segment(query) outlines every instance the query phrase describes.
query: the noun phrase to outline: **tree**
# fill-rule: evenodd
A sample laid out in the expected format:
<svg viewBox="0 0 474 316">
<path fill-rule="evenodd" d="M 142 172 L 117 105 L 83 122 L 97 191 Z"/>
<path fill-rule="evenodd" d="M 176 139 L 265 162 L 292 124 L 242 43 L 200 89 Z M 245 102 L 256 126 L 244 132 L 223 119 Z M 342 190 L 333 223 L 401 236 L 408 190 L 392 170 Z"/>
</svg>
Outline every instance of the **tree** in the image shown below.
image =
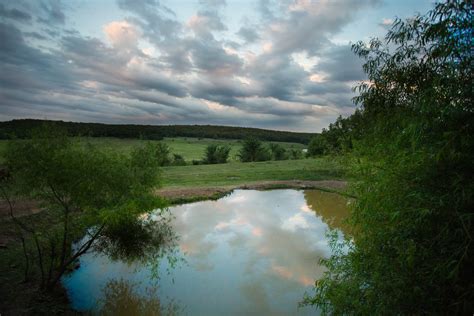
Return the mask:
<svg viewBox="0 0 474 316">
<path fill-rule="evenodd" d="M 177 166 L 182 166 L 186 165 L 186 161 L 184 159 L 182 155 L 177 154 L 173 154 L 173 160 L 172 165 Z"/>
<path fill-rule="evenodd" d="M 273 143 L 272 142 L 269 146 L 272 156 L 273 159 L 276 160 L 283 160 L 287 159 L 286 150 L 281 145 Z"/>
<path fill-rule="evenodd" d="M 205 155 L 203 159 L 203 162 L 207 164 L 211 164 L 226 163 L 228 159 L 231 148 L 228 146 L 223 146 L 212 144 L 207 146 L 205 151 Z"/>
<path fill-rule="evenodd" d="M 169 146 L 164 143 L 160 142 L 154 143 L 156 144 L 149 143 L 145 146 L 147 146 L 151 147 L 147 150 L 152 151 L 153 151 L 153 153 L 158 162 L 159 167 L 160 166 L 166 166 L 171 165 L 172 161 L 170 157 L 171 151 L 169 147 Z"/>
<path fill-rule="evenodd" d="M 164 206 L 164 202 L 153 194 L 153 190 L 159 183 L 159 162 L 155 156 L 155 147 L 150 144 L 134 150 L 130 156 L 101 152 L 91 145 L 66 137 L 63 131 L 51 126 L 46 126 L 34 133 L 33 138 L 26 140 L 9 142 L 5 152 L 5 163 L 11 175 L 0 183 L 0 192 L 10 205 L 10 216 L 20 229 L 23 239 L 31 240 L 30 244 L 24 242 L 24 246 L 34 249 L 35 256 L 29 256 L 30 251 L 25 251 L 26 260 L 34 261 L 40 275 L 40 288 L 45 289 L 52 289 L 71 265 L 81 256 L 90 250 L 95 248 L 108 249 L 116 253 L 130 254 L 129 250 L 140 253 L 140 249 L 146 247 L 146 242 L 152 239 L 149 221 L 142 215 Z M 45 226 L 29 224 L 15 216 L 13 205 L 15 198 L 24 199 L 34 199 L 40 203 L 51 222 Z M 81 236 L 85 236 L 73 249 L 71 244 Z M 129 245 L 120 250 L 117 247 Z"/>
<path fill-rule="evenodd" d="M 261 141 L 255 138 L 247 138 L 243 143 L 242 147 L 238 154 L 239 159 L 243 162 L 265 161 L 271 159 L 271 155 L 267 148 L 263 145 Z"/>
<path fill-rule="evenodd" d="M 327 145 L 325 139 L 320 135 L 312 138 L 308 146 L 308 148 L 307 155 L 311 157 L 317 156 L 321 156 L 327 152 Z"/>
<path fill-rule="evenodd" d="M 353 204 L 351 222 L 357 235 L 342 244 L 335 241 L 333 257 L 323 261 L 329 270 L 322 279 L 317 282 L 314 296 L 306 298 L 305 303 L 317 305 L 325 314 L 470 314 L 474 308 L 474 260 L 472 231 L 474 191 L 473 181 L 474 141 L 474 113 L 472 105 L 472 31 L 472 5 L 467 1 L 451 1 L 437 5 L 427 15 L 418 15 L 406 21 L 396 20 L 383 42 L 374 38 L 370 43 L 358 43 L 353 46 L 354 51 L 365 60 L 364 68 L 370 81 L 358 87 L 359 95 L 355 100 L 361 107 L 361 114 L 365 123 L 360 140 L 353 146 L 353 170 L 357 179 L 352 188 L 357 198 Z"/>
<path fill-rule="evenodd" d="M 299 149 L 291 149 L 288 151 L 289 157 L 289 158 L 295 160 L 302 159 L 303 157 L 303 151 Z"/>
</svg>

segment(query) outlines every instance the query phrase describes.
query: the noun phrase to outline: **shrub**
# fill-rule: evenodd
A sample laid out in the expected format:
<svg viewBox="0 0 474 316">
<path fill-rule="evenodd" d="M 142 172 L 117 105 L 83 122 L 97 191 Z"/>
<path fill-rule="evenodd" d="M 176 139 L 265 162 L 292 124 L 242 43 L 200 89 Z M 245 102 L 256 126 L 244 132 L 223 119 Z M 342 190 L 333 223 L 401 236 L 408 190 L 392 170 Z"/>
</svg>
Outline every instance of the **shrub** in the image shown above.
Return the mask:
<svg viewBox="0 0 474 316">
<path fill-rule="evenodd" d="M 173 154 L 173 160 L 172 165 L 177 166 L 183 166 L 187 164 L 182 156 L 182 155 L 177 154 Z"/>
<path fill-rule="evenodd" d="M 269 146 L 270 152 L 271 150 L 272 158 L 275 160 L 284 160 L 288 158 L 286 154 L 286 150 L 281 145 L 273 143 L 272 142 Z"/>
<path fill-rule="evenodd" d="M 203 159 L 203 163 L 211 164 L 226 163 L 228 159 L 231 148 L 228 146 L 221 146 L 213 144 L 212 145 L 208 145 L 206 148 L 205 155 Z"/>
<path fill-rule="evenodd" d="M 249 138 L 244 141 L 242 147 L 237 155 L 242 162 L 266 161 L 271 159 L 271 154 L 267 148 L 263 146 L 262 142 L 255 138 Z"/>
<path fill-rule="evenodd" d="M 319 135 L 312 138 L 308 146 L 307 156 L 313 157 L 318 156 L 320 156 L 326 153 L 327 149 L 327 145 L 325 139 L 321 136 Z"/>
</svg>

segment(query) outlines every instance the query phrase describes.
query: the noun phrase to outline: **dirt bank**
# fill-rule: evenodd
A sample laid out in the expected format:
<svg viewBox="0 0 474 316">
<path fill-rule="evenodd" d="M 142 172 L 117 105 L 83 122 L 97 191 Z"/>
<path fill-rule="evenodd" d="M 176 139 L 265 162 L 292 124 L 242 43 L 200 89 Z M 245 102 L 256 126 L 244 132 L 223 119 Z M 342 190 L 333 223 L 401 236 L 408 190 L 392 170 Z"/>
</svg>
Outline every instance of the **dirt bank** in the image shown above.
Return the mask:
<svg viewBox="0 0 474 316">
<path fill-rule="evenodd" d="M 205 187 L 168 187 L 157 190 L 157 194 L 169 200 L 171 203 L 176 204 L 209 199 L 217 199 L 231 192 L 236 189 L 244 189 L 265 190 L 282 188 L 305 189 L 320 189 L 334 191 L 343 191 L 347 185 L 347 181 L 333 180 L 312 181 L 290 180 L 284 181 L 261 181 L 245 184 L 225 186 Z"/>
</svg>

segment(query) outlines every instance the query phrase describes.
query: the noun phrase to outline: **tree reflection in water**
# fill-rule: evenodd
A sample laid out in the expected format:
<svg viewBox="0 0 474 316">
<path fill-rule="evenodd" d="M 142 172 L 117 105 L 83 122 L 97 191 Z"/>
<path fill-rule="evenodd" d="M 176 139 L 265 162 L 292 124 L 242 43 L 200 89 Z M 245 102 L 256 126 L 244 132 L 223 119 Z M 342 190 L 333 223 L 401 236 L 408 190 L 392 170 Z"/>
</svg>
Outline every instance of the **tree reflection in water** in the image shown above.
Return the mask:
<svg viewBox="0 0 474 316">
<path fill-rule="evenodd" d="M 109 316 L 128 316 L 141 315 L 145 316 L 164 315 L 177 315 L 180 311 L 179 305 L 173 301 L 163 307 L 158 296 L 158 286 L 148 287 L 139 292 L 139 284 L 121 279 L 119 280 L 110 280 L 103 289 L 103 294 L 97 306 L 100 306 L 99 315 Z"/>
<path fill-rule="evenodd" d="M 167 266 L 164 272 L 169 275 L 176 266 L 186 262 L 178 247 L 179 237 L 171 225 L 173 218 L 168 209 L 159 209 L 150 214 L 146 214 L 127 220 L 125 224 L 118 222 L 108 226 L 104 231 L 103 237 L 97 239 L 92 248 L 94 250 L 83 258 L 93 257 L 100 261 L 105 260 L 109 263 L 105 265 L 109 267 L 112 262 L 125 266 L 129 269 L 127 274 L 121 273 L 109 278 L 98 290 L 95 301 L 91 306 L 95 306 L 89 311 L 95 314 L 104 315 L 175 315 L 179 309 L 174 300 L 168 300 L 165 306 L 161 305 L 158 293 L 160 285 L 160 264 Z M 141 271 L 148 271 L 146 279 L 138 281 L 129 279 L 132 271 L 137 274 Z M 63 279 L 66 284 L 72 279 L 70 274 Z M 96 272 L 101 279 L 101 268 L 97 267 Z M 75 246 L 79 247 L 83 241 L 79 241 Z M 83 238 L 87 240 L 87 235 Z"/>
<path fill-rule="evenodd" d="M 111 261 L 120 261 L 129 265 L 134 265 L 138 268 L 148 267 L 152 272 L 153 278 L 159 279 L 158 269 L 161 261 L 166 258 L 171 270 L 177 264 L 185 260 L 180 254 L 178 245 L 179 237 L 174 230 L 171 223 L 173 219 L 168 209 L 160 209 L 150 214 L 146 214 L 133 220 L 128 220 L 125 225 L 119 224 L 108 226 L 103 237 L 97 241 L 93 250 L 107 256 Z"/>
</svg>

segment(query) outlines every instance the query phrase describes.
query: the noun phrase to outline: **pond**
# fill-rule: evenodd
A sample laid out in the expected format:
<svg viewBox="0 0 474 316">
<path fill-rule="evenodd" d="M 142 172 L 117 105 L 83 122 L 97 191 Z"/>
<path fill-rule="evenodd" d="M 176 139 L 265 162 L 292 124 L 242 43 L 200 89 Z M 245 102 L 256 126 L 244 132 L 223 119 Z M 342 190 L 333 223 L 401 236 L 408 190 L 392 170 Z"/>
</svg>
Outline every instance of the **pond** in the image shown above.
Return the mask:
<svg viewBox="0 0 474 316">
<path fill-rule="evenodd" d="M 119 315 L 145 314 L 149 311 L 160 309 L 163 314 L 206 315 L 315 315 L 315 309 L 311 307 L 298 308 L 298 302 L 302 300 L 305 292 L 310 292 L 315 280 L 322 276 L 323 268 L 318 265 L 318 259 L 331 255 L 326 234 L 329 226 L 339 230 L 341 238 L 346 228 L 341 220 L 347 216 L 347 200 L 338 194 L 312 190 L 301 191 L 289 190 L 256 191 L 251 190 L 236 190 L 231 194 L 218 200 L 193 203 L 169 208 L 173 217 L 171 224 L 179 239 L 178 244 L 181 260 L 161 260 L 159 266 L 111 259 L 100 253 L 88 253 L 80 259 L 80 267 L 62 280 L 74 308 L 81 311 Z"/>
</svg>

